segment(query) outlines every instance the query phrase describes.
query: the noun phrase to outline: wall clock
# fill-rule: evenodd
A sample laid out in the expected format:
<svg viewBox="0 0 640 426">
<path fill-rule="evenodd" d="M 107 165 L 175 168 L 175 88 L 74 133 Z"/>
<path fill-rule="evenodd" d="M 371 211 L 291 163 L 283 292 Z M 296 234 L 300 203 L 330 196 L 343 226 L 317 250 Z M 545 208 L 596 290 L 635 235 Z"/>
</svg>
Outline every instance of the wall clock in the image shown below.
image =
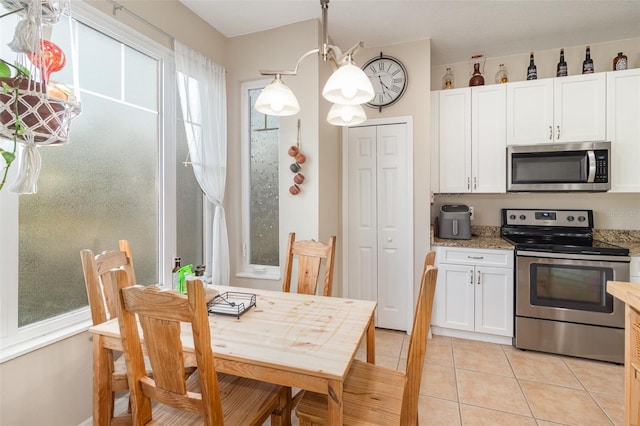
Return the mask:
<svg viewBox="0 0 640 426">
<path fill-rule="evenodd" d="M 369 102 L 365 104 L 382 112 L 382 108 L 390 106 L 399 100 L 405 92 L 408 81 L 408 74 L 405 67 L 400 60 L 390 56 L 385 55 L 381 52 L 379 56 L 373 58 L 366 63 L 362 68 L 365 73 L 369 78 L 373 86 L 375 94 L 374 98 Z"/>
</svg>

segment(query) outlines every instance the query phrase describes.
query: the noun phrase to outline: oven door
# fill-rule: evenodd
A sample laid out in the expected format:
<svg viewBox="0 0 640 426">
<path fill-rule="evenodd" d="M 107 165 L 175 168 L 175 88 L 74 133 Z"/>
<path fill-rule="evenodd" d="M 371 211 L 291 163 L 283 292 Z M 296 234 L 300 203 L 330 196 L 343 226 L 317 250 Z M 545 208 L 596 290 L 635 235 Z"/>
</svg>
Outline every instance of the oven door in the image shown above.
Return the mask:
<svg viewBox="0 0 640 426">
<path fill-rule="evenodd" d="M 606 292 L 606 283 L 610 280 L 625 281 L 629 280 L 629 258 L 624 256 L 611 256 L 547 253 L 524 251 L 518 251 L 516 258 L 516 315 L 535 318 L 612 327 L 624 328 L 624 303 Z"/>
</svg>

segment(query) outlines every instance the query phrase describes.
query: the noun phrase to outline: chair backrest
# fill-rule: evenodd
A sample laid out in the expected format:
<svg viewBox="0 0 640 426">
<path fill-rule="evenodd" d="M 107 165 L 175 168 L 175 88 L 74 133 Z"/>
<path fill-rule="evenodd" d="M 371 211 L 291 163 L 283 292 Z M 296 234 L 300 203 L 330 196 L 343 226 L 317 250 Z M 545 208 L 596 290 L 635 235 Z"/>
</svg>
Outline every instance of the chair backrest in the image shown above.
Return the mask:
<svg viewBox="0 0 640 426">
<path fill-rule="evenodd" d="M 298 269 L 297 292 L 305 294 L 316 294 L 321 263 L 322 259 L 326 259 L 322 293 L 325 296 L 331 296 L 332 290 L 332 282 L 334 262 L 336 237 L 331 235 L 327 244 L 312 240 L 305 240 L 295 241 L 295 233 L 289 233 L 287 255 L 285 261 L 285 270 L 283 280 L 283 292 L 290 292 L 294 254 L 297 258 L 298 264 Z"/>
<path fill-rule="evenodd" d="M 161 290 L 155 286 L 129 286 L 125 271 L 116 271 L 120 307 L 118 316 L 128 374 L 130 392 L 131 392 L 133 424 L 143 425 L 151 421 L 151 400 L 156 401 L 180 410 L 200 414 L 204 417 L 204 425 L 223 425 L 222 408 L 212 349 L 205 294 L 203 283 L 199 280 L 187 280 L 187 296 L 171 290 Z M 192 330 L 201 393 L 188 392 L 185 376 L 185 363 L 180 336 L 181 323 L 190 323 Z M 152 377 L 146 370 L 143 357 L 143 351 L 136 320 L 136 314 L 139 320 L 152 371 Z"/>
<path fill-rule="evenodd" d="M 430 251 L 426 254 L 424 262 L 423 273 L 425 272 L 428 266 L 435 266 L 436 252 L 434 251 Z"/>
<path fill-rule="evenodd" d="M 400 424 L 405 425 L 410 425 L 417 424 L 418 414 L 418 404 L 420 385 L 430 323 L 431 319 L 438 269 L 425 263 L 425 269 L 422 276 L 419 294 L 415 312 L 408 352 L 406 371 L 407 380 L 406 380 L 403 394 L 402 411 Z"/>
<path fill-rule="evenodd" d="M 119 250 L 107 250 L 95 256 L 93 250 L 85 249 L 80 252 L 87 294 L 91 312 L 93 324 L 97 325 L 117 316 L 117 304 L 116 283 L 113 274 L 113 269 L 122 269 L 127 272 L 130 284 L 135 284 L 136 280 L 131 253 L 130 245 L 127 240 L 119 240 Z"/>
</svg>

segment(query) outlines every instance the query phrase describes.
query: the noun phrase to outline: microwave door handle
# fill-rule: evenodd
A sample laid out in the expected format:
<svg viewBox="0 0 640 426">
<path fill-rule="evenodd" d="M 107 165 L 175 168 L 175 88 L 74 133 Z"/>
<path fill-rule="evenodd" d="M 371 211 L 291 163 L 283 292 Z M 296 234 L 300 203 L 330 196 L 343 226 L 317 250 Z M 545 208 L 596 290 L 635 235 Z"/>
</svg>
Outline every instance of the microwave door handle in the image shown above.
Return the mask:
<svg viewBox="0 0 640 426">
<path fill-rule="evenodd" d="M 593 183 L 595 180 L 596 168 L 596 164 L 595 153 L 592 149 L 587 151 L 588 163 L 588 172 L 587 183 Z"/>
</svg>

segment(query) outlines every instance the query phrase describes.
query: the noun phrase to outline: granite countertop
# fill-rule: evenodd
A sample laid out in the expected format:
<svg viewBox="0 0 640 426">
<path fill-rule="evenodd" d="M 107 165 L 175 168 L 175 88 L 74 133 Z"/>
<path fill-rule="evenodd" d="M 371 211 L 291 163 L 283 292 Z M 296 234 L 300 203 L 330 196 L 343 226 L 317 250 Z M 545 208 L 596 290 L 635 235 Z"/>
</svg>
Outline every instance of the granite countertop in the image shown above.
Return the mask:
<svg viewBox="0 0 640 426">
<path fill-rule="evenodd" d="M 500 227 L 492 226 L 471 226 L 472 238 L 468 240 L 463 240 L 434 238 L 432 246 L 458 247 L 475 248 L 498 249 L 514 249 L 513 245 L 500 237 Z M 631 256 L 640 256 L 640 231 L 614 230 L 610 230 L 594 229 L 594 239 L 606 242 L 623 247 L 628 248 Z"/>
</svg>

